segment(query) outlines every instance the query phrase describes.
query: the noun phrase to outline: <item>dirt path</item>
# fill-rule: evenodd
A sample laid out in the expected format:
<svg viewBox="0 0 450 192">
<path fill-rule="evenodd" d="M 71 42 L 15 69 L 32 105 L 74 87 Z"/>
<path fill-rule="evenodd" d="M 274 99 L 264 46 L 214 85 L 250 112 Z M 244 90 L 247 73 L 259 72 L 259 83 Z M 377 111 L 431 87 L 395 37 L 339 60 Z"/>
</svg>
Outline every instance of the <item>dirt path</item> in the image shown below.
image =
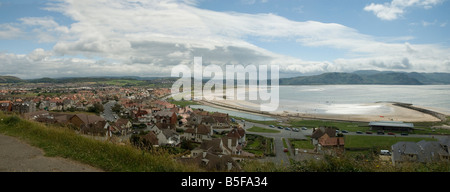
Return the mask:
<svg viewBox="0 0 450 192">
<path fill-rule="evenodd" d="M 44 157 L 44 151 L 38 148 L 32 146 L 17 139 L 13 137 L 2 135 L 0 133 L 0 172 L 101 172 L 102 170 L 70 160 L 62 158 L 56 157 Z"/>
</svg>

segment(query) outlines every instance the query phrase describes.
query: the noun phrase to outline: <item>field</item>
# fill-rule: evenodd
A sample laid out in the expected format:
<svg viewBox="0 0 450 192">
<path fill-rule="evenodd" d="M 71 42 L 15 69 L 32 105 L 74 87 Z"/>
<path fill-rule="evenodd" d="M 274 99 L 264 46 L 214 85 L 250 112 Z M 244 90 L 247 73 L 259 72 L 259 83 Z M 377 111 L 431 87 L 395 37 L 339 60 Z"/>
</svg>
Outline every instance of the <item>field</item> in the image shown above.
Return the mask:
<svg viewBox="0 0 450 192">
<path fill-rule="evenodd" d="M 390 149 L 392 145 L 396 143 L 401 141 L 405 141 L 418 142 L 422 140 L 431 141 L 437 141 L 437 139 L 427 138 L 410 137 L 410 136 L 406 137 L 398 136 L 397 137 L 391 136 L 378 136 L 356 135 L 346 135 L 345 138 L 345 147 L 348 148 L 372 148 L 374 147 L 379 148 Z"/>
<path fill-rule="evenodd" d="M 306 149 L 314 149 L 314 145 L 312 144 L 310 138 L 309 140 L 309 136 L 308 139 L 304 140 L 293 139 L 289 139 L 289 141 L 291 144 L 293 148 Z"/>
</svg>

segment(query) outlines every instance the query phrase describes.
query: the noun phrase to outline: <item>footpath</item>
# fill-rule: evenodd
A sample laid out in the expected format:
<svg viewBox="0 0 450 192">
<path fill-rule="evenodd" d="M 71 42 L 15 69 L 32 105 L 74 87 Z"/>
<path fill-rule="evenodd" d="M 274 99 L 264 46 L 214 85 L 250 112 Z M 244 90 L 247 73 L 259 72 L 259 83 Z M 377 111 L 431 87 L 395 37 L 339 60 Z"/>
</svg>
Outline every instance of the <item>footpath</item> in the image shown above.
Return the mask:
<svg viewBox="0 0 450 192">
<path fill-rule="evenodd" d="M 13 137 L 8 136 L 0 134 L 0 172 L 101 172 L 102 170 L 96 168 L 88 165 L 82 164 L 78 162 L 71 160 L 58 157 L 46 157 L 43 150 L 32 146 Z"/>
</svg>

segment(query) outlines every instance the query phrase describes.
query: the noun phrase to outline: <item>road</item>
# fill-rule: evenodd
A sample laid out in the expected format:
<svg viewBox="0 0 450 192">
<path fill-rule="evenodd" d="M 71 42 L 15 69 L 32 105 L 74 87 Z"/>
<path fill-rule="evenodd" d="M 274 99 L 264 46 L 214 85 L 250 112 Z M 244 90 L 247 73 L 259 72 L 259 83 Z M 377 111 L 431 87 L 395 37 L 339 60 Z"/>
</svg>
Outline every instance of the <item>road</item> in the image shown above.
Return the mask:
<svg viewBox="0 0 450 192">
<path fill-rule="evenodd" d="M 58 157 L 48 157 L 44 156 L 44 152 L 40 149 L 32 146 L 17 139 L 16 138 L 0 134 L 0 172 L 101 172 L 102 170 L 71 160 Z"/>
<path fill-rule="evenodd" d="M 103 113 L 102 115 L 104 119 L 111 122 L 115 122 L 117 119 L 117 114 L 114 113 L 111 108 L 116 104 L 116 101 L 112 100 L 113 101 L 110 101 L 103 105 L 104 109 Z"/>
<path fill-rule="evenodd" d="M 300 139 L 307 139 L 305 135 L 311 135 L 311 129 L 306 130 L 301 130 L 298 132 L 291 131 L 283 129 L 273 128 L 267 125 L 250 122 L 239 122 L 249 135 L 250 134 L 260 135 L 262 136 L 274 139 L 274 143 L 275 157 L 267 157 L 267 159 L 279 165 L 286 165 L 286 166 L 290 165 L 289 158 L 294 158 L 294 151 L 288 143 L 287 147 L 290 152 L 290 156 L 284 151 L 283 138 L 287 142 L 289 138 Z M 280 133 L 268 133 L 252 132 L 247 130 L 254 126 L 261 127 L 263 128 L 272 129 L 280 131 Z"/>
</svg>

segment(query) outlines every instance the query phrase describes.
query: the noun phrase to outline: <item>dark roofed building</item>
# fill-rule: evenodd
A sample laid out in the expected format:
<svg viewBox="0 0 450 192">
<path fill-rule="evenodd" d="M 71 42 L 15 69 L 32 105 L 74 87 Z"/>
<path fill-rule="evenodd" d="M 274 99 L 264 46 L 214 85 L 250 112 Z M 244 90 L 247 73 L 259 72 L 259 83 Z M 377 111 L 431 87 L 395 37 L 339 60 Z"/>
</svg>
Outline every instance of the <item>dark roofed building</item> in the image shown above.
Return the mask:
<svg viewBox="0 0 450 192">
<path fill-rule="evenodd" d="M 211 140 L 212 138 L 213 132 L 211 127 L 201 124 L 197 126 L 195 126 L 192 128 L 190 128 L 186 129 L 183 135 L 183 137 L 187 140 L 189 140 L 197 142 L 201 142 L 204 140 Z"/>
<path fill-rule="evenodd" d="M 229 155 L 225 155 L 215 154 L 207 152 L 202 152 L 201 154 L 194 158 L 190 159 L 184 159 L 184 162 L 191 163 L 198 165 L 203 168 L 210 171 L 239 171 L 242 169 L 241 168 L 237 162 L 233 160 L 233 158 Z"/>
<path fill-rule="evenodd" d="M 405 162 L 419 162 L 424 163 L 442 161 L 450 161 L 450 154 L 448 148 L 448 140 L 436 141 L 427 141 L 423 140 L 417 143 L 413 142 L 398 142 L 391 146 L 392 152 L 392 161 L 394 165 Z"/>
<path fill-rule="evenodd" d="M 375 122 L 370 122 L 369 125 L 371 128 L 371 130 L 378 131 L 392 131 L 411 132 L 414 128 L 414 127 L 413 123 L 405 123 L 401 121 L 377 121 Z"/>
</svg>

